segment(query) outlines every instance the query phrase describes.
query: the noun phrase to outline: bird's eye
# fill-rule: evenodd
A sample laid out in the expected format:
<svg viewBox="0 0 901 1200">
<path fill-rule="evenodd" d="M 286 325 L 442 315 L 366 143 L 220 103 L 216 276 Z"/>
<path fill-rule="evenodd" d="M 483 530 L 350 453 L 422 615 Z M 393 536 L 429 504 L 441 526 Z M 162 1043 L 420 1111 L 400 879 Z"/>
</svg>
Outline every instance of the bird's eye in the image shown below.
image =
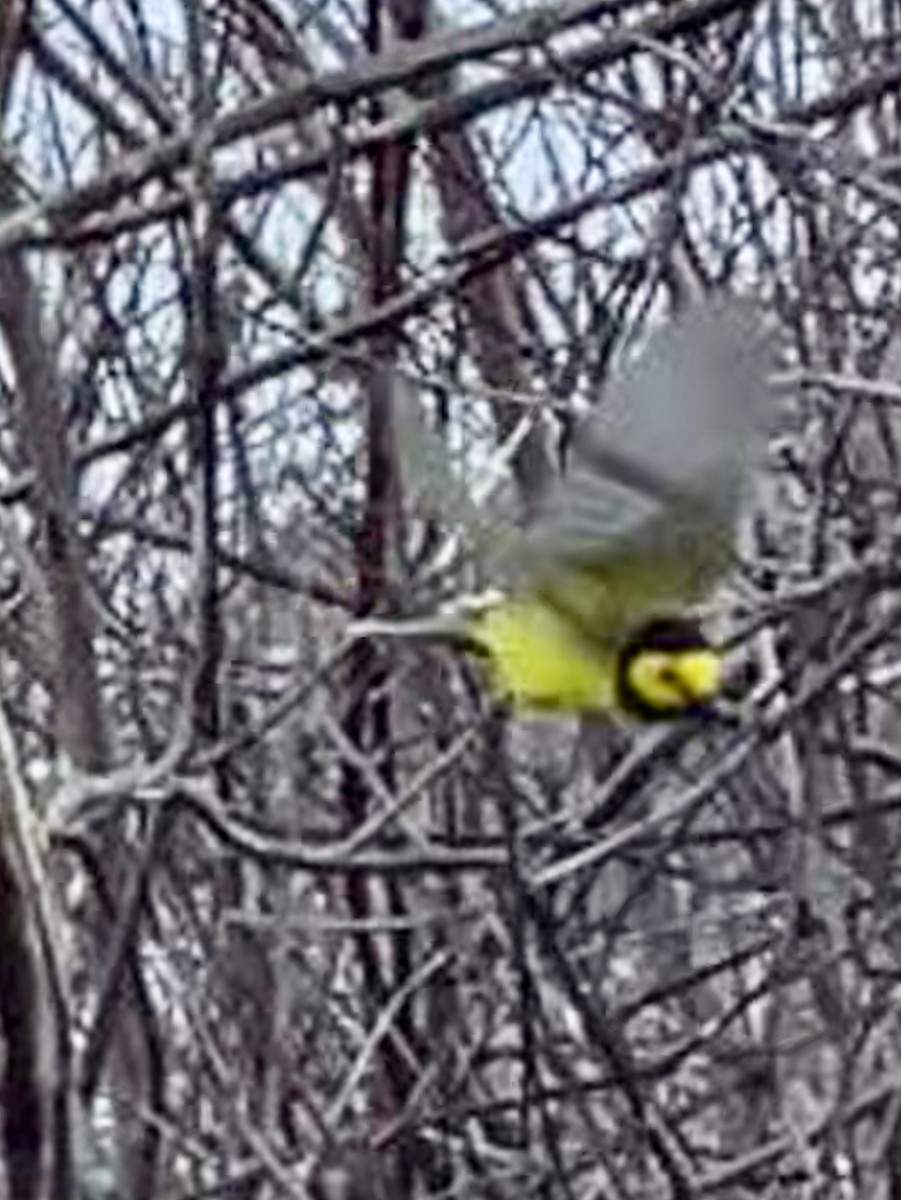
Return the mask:
<svg viewBox="0 0 901 1200">
<path fill-rule="evenodd" d="M 677 669 L 671 664 L 666 664 L 661 669 L 660 676 L 662 681 L 677 688 L 683 686 L 683 682 Z"/>
<path fill-rule="evenodd" d="M 663 665 L 660 676 L 661 681 L 673 690 L 685 704 L 694 703 L 695 697 L 691 689 L 677 667 L 671 663 Z"/>
</svg>

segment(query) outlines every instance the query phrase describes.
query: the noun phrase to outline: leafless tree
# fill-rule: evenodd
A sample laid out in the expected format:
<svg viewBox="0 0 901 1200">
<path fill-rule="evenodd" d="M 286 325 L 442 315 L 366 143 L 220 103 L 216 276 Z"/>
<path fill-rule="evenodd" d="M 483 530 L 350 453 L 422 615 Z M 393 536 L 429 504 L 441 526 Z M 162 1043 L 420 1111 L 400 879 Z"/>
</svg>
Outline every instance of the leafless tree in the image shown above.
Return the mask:
<svg viewBox="0 0 901 1200">
<path fill-rule="evenodd" d="M 412 1198 L 901 1197 L 901 881 L 895 879 L 901 799 L 901 7 L 892 0 L 443 0 L 0 0 L 0 1067 L 0 1146 L 11 1200 L 192 1197 Z M 475 567 L 450 511 L 418 510 L 397 465 L 394 410 L 413 397 L 468 488 L 527 517 L 557 469 L 576 408 L 600 401 L 609 368 L 687 296 L 725 290 L 754 298 L 780 333 L 779 420 L 733 579 L 711 602 L 735 678 L 735 723 L 695 721 L 641 730 L 610 721 L 512 719 L 489 702 L 478 665 L 444 648 L 347 639 L 348 621 L 367 612 L 423 611 L 474 581 Z"/>
</svg>

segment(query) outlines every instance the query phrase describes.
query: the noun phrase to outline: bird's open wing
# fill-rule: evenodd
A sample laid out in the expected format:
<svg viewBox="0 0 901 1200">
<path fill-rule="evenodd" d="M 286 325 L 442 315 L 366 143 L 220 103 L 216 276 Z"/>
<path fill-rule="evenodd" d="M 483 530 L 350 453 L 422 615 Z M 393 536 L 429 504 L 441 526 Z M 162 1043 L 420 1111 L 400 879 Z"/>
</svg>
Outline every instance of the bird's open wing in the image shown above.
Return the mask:
<svg viewBox="0 0 901 1200">
<path fill-rule="evenodd" d="M 500 513 L 497 505 L 477 503 L 465 481 L 455 470 L 446 445 L 425 423 L 421 410 L 413 397 L 403 388 L 396 394 L 395 445 L 407 499 L 418 516 L 436 518 L 459 535 L 461 555 L 474 564 L 480 577 L 498 586 L 509 579 L 510 565 L 522 559 L 524 543 L 523 530 L 514 520 Z"/>
<path fill-rule="evenodd" d="M 767 381 L 771 360 L 770 344 L 752 310 L 741 302 L 721 300 L 693 308 L 651 334 L 643 352 L 611 382 L 595 412 L 576 431 L 567 472 L 550 491 L 546 503 L 527 534 L 532 561 L 545 564 L 599 560 L 649 541 L 659 551 L 665 544 L 668 525 L 680 541 L 695 523 L 732 539 L 751 471 L 770 424 L 772 403 Z"/>
<path fill-rule="evenodd" d="M 401 469 L 420 507 L 458 528 L 464 552 L 479 565 L 481 578 L 496 586 L 531 589 L 565 597 L 566 610 L 577 609 L 582 622 L 602 624 L 646 595 L 649 605 L 690 605 L 728 567 L 739 514 L 753 465 L 770 423 L 772 404 L 767 379 L 771 363 L 770 346 L 752 309 L 740 302 L 722 299 L 694 307 L 651 334 L 643 351 L 610 382 L 597 408 L 575 432 L 567 470 L 549 491 L 535 520 L 525 529 L 474 502 L 464 481 L 455 473 L 444 445 L 426 426 L 409 396 L 398 411 L 397 442 Z"/>
</svg>

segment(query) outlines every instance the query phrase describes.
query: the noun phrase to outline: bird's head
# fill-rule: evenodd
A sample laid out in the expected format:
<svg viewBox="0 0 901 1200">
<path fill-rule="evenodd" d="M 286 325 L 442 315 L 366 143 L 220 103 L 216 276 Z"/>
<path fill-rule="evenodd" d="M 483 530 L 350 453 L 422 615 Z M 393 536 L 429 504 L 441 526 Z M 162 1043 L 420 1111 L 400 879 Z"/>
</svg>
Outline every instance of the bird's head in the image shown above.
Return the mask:
<svg viewBox="0 0 901 1200">
<path fill-rule="evenodd" d="M 624 712 L 643 720 L 667 720 L 704 711 L 719 695 L 723 682 L 723 661 L 720 652 L 708 641 L 696 619 L 680 616 L 653 617 L 643 623 L 629 636 L 617 655 L 616 688 L 618 701 Z"/>
</svg>

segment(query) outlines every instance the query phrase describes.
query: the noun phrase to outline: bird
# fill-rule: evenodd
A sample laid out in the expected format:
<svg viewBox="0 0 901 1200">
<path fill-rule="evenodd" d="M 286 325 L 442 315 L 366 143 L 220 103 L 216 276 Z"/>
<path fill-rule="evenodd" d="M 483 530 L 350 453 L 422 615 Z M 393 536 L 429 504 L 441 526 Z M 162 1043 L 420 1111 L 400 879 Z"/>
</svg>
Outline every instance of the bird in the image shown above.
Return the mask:
<svg viewBox="0 0 901 1200">
<path fill-rule="evenodd" d="M 723 654 L 706 634 L 697 610 L 735 566 L 738 531 L 773 420 L 773 394 L 768 384 L 774 340 L 750 302 L 720 295 L 694 303 L 651 332 L 641 353 L 625 363 L 607 384 L 600 399 L 574 426 L 564 469 L 551 484 L 526 527 L 498 528 L 500 580 L 485 593 L 459 597 L 427 616 L 362 617 L 349 626 L 353 637 L 405 637 L 449 640 L 483 661 L 490 693 L 516 711 L 586 714 L 604 712 L 641 721 L 671 720 L 708 711 L 722 692 L 725 674 Z M 441 444 L 425 427 L 411 431 L 408 416 L 401 415 L 402 470 L 456 478 L 445 463 L 435 472 Z"/>
</svg>

